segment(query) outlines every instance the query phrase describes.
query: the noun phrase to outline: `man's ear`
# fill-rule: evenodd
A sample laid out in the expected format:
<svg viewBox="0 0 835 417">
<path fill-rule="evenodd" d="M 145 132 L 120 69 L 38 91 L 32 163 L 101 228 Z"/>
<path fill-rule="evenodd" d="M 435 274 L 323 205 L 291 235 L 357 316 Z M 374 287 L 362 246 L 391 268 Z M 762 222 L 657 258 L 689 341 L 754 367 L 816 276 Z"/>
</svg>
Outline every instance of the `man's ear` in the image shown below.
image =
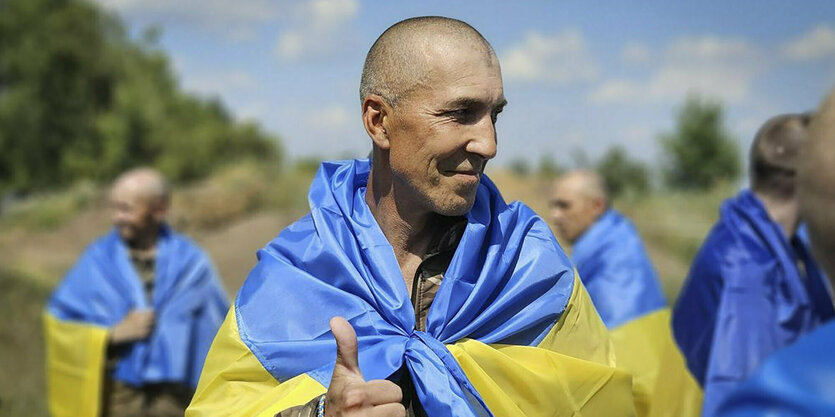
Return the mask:
<svg viewBox="0 0 835 417">
<path fill-rule="evenodd" d="M 164 222 L 167 216 L 170 203 L 167 199 L 158 201 L 154 204 L 152 213 L 154 220 L 160 223 Z"/>
<path fill-rule="evenodd" d="M 597 217 L 601 215 L 606 211 L 607 207 L 607 202 L 605 198 L 594 198 L 592 201 L 592 206 L 594 211 L 595 217 Z"/>
<path fill-rule="evenodd" d="M 370 94 L 364 100 L 362 104 L 362 117 L 365 129 L 372 140 L 377 147 L 384 150 L 388 150 L 390 146 L 388 133 L 386 130 L 386 118 L 390 116 L 391 108 L 385 100 L 380 95 Z"/>
</svg>

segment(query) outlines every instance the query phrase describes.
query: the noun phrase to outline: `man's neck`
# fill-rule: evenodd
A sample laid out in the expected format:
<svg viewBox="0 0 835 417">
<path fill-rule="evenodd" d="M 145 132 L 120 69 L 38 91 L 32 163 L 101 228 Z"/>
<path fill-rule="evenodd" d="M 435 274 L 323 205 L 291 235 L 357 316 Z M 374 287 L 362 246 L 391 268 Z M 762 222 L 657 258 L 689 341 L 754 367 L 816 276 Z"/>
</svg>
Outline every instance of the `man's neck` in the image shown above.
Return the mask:
<svg viewBox="0 0 835 417">
<path fill-rule="evenodd" d="M 142 254 L 152 254 L 155 252 L 157 240 L 159 233 L 159 227 L 155 227 L 150 230 L 140 233 L 133 239 L 127 242 L 128 247 L 134 252 Z"/>
<path fill-rule="evenodd" d="M 391 183 L 386 181 L 375 180 L 373 173 L 370 175 L 365 200 L 383 233 L 393 248 L 395 255 L 408 288 L 411 290 L 411 285 L 415 272 L 427 250 L 437 230 L 437 222 L 432 221 L 437 215 L 431 212 L 414 208 L 412 204 L 396 197 L 397 193 Z"/>
<path fill-rule="evenodd" d="M 781 199 L 770 196 L 766 194 L 754 192 L 754 193 L 763 204 L 771 220 L 779 225 L 787 239 L 791 239 L 794 235 L 798 226 L 798 216 L 799 208 L 794 198 L 785 199 Z"/>
</svg>

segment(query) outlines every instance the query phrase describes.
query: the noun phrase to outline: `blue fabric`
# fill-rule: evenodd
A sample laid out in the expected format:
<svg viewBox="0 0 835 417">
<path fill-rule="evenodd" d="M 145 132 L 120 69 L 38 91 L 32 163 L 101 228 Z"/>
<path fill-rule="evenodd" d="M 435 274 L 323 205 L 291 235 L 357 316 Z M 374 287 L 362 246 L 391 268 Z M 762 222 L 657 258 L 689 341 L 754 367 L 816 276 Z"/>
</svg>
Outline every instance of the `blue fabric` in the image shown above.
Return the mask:
<svg viewBox="0 0 835 417">
<path fill-rule="evenodd" d="M 91 244 L 52 295 L 47 307 L 49 313 L 59 319 L 83 322 L 98 326 L 111 327 L 120 322 L 131 310 L 153 308 L 155 315 L 155 325 L 151 336 L 146 340 L 131 343 L 124 357 L 118 362 L 113 375 L 115 379 L 134 386 L 162 382 L 181 383 L 196 387 L 206 354 L 228 308 L 228 300 L 208 257 L 190 240 L 166 227 L 162 227 L 157 244 L 156 271 L 152 304 L 147 298 L 140 279 L 129 257 L 128 249 L 114 230 Z"/>
<path fill-rule="evenodd" d="M 704 389 L 703 415 L 712 417 L 718 404 L 773 352 L 791 343 L 833 316 L 833 306 L 826 295 L 823 275 L 811 257 L 807 244 L 796 236 L 788 240 L 779 226 L 771 220 L 763 204 L 748 190 L 722 204 L 719 221 L 710 232 L 692 265 L 673 312 L 673 333 L 691 372 Z M 797 260 L 804 265 L 805 277 L 797 265 Z"/>
<path fill-rule="evenodd" d="M 599 314 L 608 328 L 612 329 L 629 321 L 666 306 L 666 301 L 656 272 L 646 252 L 637 231 L 630 221 L 611 208 L 603 214 L 582 234 L 573 247 L 571 257 L 586 288 Z"/>
<path fill-rule="evenodd" d="M 835 323 L 831 322 L 802 337 L 797 343 L 777 352 L 762 365 L 747 382 L 731 394 L 719 408 L 718 417 L 734 417 L 777 416 L 786 417 L 835 416 L 835 356 L 832 351 L 835 346 Z"/>
<path fill-rule="evenodd" d="M 309 193 L 311 213 L 290 226 L 258 253 L 259 261 L 244 284 L 236 300 L 237 321 L 241 338 L 263 365 L 280 382 L 305 372 L 327 387 L 335 360 L 335 345 L 328 321 L 336 315 L 346 318 L 358 332 L 360 368 L 367 379 L 391 378 L 405 364 L 410 372 L 418 398 L 429 416 L 489 415 L 489 410 L 444 345 L 469 337 L 487 343 L 537 344 L 551 329 L 566 306 L 573 289 L 573 269 L 545 223 L 521 202 L 506 205 L 490 179 L 483 177 L 463 235 L 429 311 L 425 332 L 415 330 L 415 314 L 395 255 L 364 200 L 370 163 L 366 160 L 322 164 Z"/>
</svg>

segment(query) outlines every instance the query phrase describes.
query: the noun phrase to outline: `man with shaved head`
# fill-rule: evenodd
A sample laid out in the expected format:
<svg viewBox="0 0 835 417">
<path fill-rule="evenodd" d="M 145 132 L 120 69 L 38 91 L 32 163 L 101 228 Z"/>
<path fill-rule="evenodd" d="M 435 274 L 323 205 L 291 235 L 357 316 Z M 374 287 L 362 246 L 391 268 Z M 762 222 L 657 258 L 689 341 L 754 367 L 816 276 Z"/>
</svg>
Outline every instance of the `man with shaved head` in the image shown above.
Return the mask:
<svg viewBox="0 0 835 417">
<path fill-rule="evenodd" d="M 758 417 L 773 416 L 790 417 L 835 415 L 835 355 L 831 352 L 835 342 L 835 322 L 830 321 L 788 347 L 781 350 L 765 361 L 755 374 L 737 390 L 721 405 L 719 415 L 723 417 Z M 798 168 L 798 198 L 802 217 L 808 224 L 814 252 L 829 277 L 835 277 L 835 183 L 835 91 L 834 89 L 813 119 L 809 131 L 809 140 L 802 152 L 803 156 Z M 829 289 L 835 288 L 835 283 L 830 278 Z"/>
<path fill-rule="evenodd" d="M 674 309 L 673 330 L 678 345 L 686 359 L 689 370 L 704 390 L 703 416 L 714 416 L 719 404 L 773 352 L 792 343 L 835 315 L 824 275 L 813 259 L 808 244 L 800 232 L 800 207 L 797 189 L 797 172 L 801 162 L 800 154 L 807 139 L 810 117 L 804 114 L 787 114 L 769 119 L 755 136 L 750 155 L 750 190 L 745 190 L 722 205 L 719 221 L 710 232 L 694 261 Z"/>
<path fill-rule="evenodd" d="M 497 154 L 496 120 L 505 103 L 499 62 L 490 44 L 469 24 L 449 18 L 425 17 L 404 20 L 385 31 L 368 52 L 360 86 L 362 121 L 373 146 L 372 159 L 323 163 L 310 189 L 310 214 L 293 224 L 259 252 L 259 262 L 250 273 L 214 343 L 187 416 L 514 416 L 633 415 L 628 374 L 616 370 L 607 332 L 547 225 L 522 203 L 507 204 L 484 172 L 485 164 Z"/>
<path fill-rule="evenodd" d="M 50 405 L 53 416 L 92 417 L 104 416 L 133 417 L 182 416 L 196 385 L 206 353 L 228 307 L 228 301 L 207 255 L 189 239 L 173 231 L 165 222 L 170 200 L 170 189 L 162 174 L 150 168 L 138 168 L 122 174 L 113 184 L 110 194 L 114 230 L 90 245 L 50 298 L 45 317 L 47 344 L 47 364 Z"/>
<path fill-rule="evenodd" d="M 552 187 L 550 202 L 551 220 L 559 235 L 572 246 L 571 258 L 599 314 L 612 333 L 619 365 L 633 374 L 636 406 L 639 415 L 645 415 L 649 407 L 649 398 L 654 385 L 654 376 L 657 372 L 662 346 L 656 334 L 669 333 L 667 321 L 669 314 L 659 280 L 638 233 L 630 221 L 611 207 L 605 181 L 598 173 L 586 170 L 578 170 L 566 174 L 556 180 Z"/>
</svg>

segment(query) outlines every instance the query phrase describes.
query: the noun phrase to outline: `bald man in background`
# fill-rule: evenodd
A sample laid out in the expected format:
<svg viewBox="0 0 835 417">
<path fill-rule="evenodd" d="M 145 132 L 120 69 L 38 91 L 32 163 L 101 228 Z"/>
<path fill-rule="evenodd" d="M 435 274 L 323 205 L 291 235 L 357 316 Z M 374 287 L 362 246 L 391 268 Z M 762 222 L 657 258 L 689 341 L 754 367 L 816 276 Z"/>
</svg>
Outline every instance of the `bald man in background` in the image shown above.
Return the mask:
<svg viewBox="0 0 835 417">
<path fill-rule="evenodd" d="M 113 184 L 110 195 L 114 229 L 90 245 L 51 296 L 45 314 L 46 355 L 50 409 L 54 417 L 153 417 L 182 416 L 196 386 L 207 351 L 228 307 L 227 297 L 208 257 L 196 244 L 171 229 L 165 221 L 170 199 L 169 186 L 160 173 L 150 168 L 138 168 L 122 174 Z"/>
<path fill-rule="evenodd" d="M 755 135 L 750 154 L 750 187 L 722 204 L 719 221 L 710 232 L 695 259 L 673 311 L 673 330 L 677 344 L 686 359 L 689 370 L 704 390 L 703 416 L 714 416 L 719 404 L 773 352 L 792 343 L 835 315 L 824 275 L 813 258 L 807 243 L 798 233 L 800 218 L 796 176 L 801 161 L 800 154 L 806 140 L 810 118 L 804 114 L 788 114 L 771 118 Z"/>
<path fill-rule="evenodd" d="M 737 390 L 721 405 L 718 417 L 756 417 L 779 416 L 784 417 L 835 416 L 835 355 L 832 350 L 835 345 L 835 322 L 830 322 L 802 337 L 794 344 L 775 353 Z M 829 277 L 829 289 L 835 288 L 835 284 L 830 277 L 835 277 L 835 92 L 834 89 L 814 117 L 809 130 L 809 142 L 803 150 L 801 162 L 798 168 L 798 197 L 801 215 L 808 225 L 814 253 Z"/>
<path fill-rule="evenodd" d="M 570 243 L 572 248 L 571 258 L 601 317 L 608 328 L 613 329 L 631 320 L 662 308 L 667 304 L 656 272 L 646 252 L 640 236 L 632 223 L 622 215 L 612 208 L 604 179 L 597 172 L 582 170 L 566 174 L 555 181 L 550 199 L 551 219 L 560 237 Z"/>
<path fill-rule="evenodd" d="M 604 179 L 596 171 L 578 170 L 566 174 L 554 181 L 550 200 L 551 220 L 559 236 L 572 246 L 571 258 L 600 316 L 611 331 L 619 366 L 632 374 L 636 409 L 639 416 L 647 415 L 664 344 L 669 337 L 669 311 L 658 277 L 637 231 L 630 221 L 612 208 Z"/>
</svg>

